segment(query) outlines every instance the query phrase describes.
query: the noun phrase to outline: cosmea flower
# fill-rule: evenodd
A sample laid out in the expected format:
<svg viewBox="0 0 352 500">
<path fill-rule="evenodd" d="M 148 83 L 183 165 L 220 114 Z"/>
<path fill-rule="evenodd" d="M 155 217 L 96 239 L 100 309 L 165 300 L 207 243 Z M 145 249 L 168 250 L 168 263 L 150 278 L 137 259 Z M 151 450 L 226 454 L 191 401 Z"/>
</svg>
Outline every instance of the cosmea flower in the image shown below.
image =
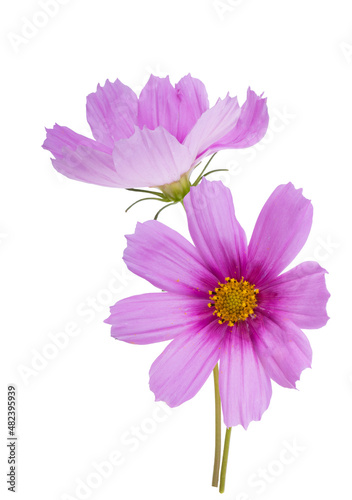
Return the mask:
<svg viewBox="0 0 352 500">
<path fill-rule="evenodd" d="M 236 219 L 230 190 L 220 182 L 210 182 L 203 178 L 201 185 L 192 188 L 184 200 L 190 233 L 195 246 L 175 231 L 157 221 L 138 223 L 134 234 L 127 236 L 128 244 L 124 254 L 124 259 L 129 269 L 166 292 L 144 294 L 120 300 L 111 309 L 111 315 L 106 321 L 112 325 L 112 336 L 127 343 L 144 344 L 172 340 L 150 368 L 150 387 L 156 397 L 173 407 L 187 401 L 197 393 L 220 359 L 219 384 L 225 425 L 230 427 L 240 424 L 246 428 L 252 420 L 259 420 L 269 404 L 272 392 L 271 379 L 284 387 L 293 388 L 303 369 L 311 366 L 312 352 L 308 340 L 301 328 L 313 329 L 322 327 L 327 321 L 326 305 L 329 294 L 325 285 L 324 270 L 316 262 L 305 262 L 281 274 L 301 250 L 310 232 L 313 211 L 311 203 L 291 183 L 277 187 L 265 204 L 258 218 L 248 247 L 244 231 Z"/>
<path fill-rule="evenodd" d="M 258 142 L 265 134 L 268 124 L 267 102 L 249 89 L 246 102 L 240 107 L 236 97 L 232 98 L 228 95 L 210 108 L 205 87 L 201 81 L 188 75 L 184 77 L 173 87 L 168 78 L 159 78 L 152 75 L 138 98 L 132 90 L 117 79 L 113 84 L 107 80 L 103 87 L 98 85 L 97 91 L 87 96 L 87 119 L 95 140 L 80 135 L 68 128 L 56 124 L 52 129 L 47 129 L 47 138 L 42 146 L 53 154 L 52 164 L 57 171 L 72 179 L 105 186 L 127 188 L 158 187 L 164 194 L 164 201 L 180 201 L 190 189 L 189 175 L 202 158 L 224 149 L 249 147 Z"/>
</svg>

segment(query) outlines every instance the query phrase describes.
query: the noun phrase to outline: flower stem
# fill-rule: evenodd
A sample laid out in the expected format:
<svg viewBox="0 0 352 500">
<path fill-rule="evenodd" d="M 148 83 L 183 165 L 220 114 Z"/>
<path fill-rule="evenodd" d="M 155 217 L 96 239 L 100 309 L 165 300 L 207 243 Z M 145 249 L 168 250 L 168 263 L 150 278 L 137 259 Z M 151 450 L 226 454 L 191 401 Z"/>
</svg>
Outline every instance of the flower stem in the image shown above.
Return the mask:
<svg viewBox="0 0 352 500">
<path fill-rule="evenodd" d="M 227 428 L 226 430 L 224 448 L 222 461 L 220 479 L 219 493 L 224 493 L 225 487 L 226 474 L 228 458 L 230 442 L 231 432 L 231 427 Z"/>
<path fill-rule="evenodd" d="M 219 479 L 219 473 L 221 457 L 221 403 L 219 389 L 219 372 L 218 365 L 217 363 L 213 371 L 214 379 L 215 403 L 215 449 L 214 462 L 212 482 L 212 487 L 217 487 Z"/>
</svg>

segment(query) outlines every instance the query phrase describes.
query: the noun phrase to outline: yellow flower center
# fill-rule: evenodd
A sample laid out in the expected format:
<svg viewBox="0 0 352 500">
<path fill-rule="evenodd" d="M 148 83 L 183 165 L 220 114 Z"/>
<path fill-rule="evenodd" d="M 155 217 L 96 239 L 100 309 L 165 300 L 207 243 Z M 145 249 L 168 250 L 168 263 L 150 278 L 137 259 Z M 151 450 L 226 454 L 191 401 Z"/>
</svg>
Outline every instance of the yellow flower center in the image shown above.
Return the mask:
<svg viewBox="0 0 352 500">
<path fill-rule="evenodd" d="M 254 310 L 257 306 L 257 295 L 260 291 L 254 287 L 256 286 L 251 284 L 247 281 L 243 281 L 243 277 L 240 282 L 235 279 L 225 278 L 226 283 L 222 283 L 218 282 L 219 288 L 215 288 L 215 291 L 209 291 L 209 297 L 211 301 L 207 306 L 211 308 L 214 307 L 213 315 L 218 315 L 220 325 L 228 320 L 228 326 L 234 326 L 234 323 L 246 320 L 247 317 L 253 314 Z"/>
</svg>

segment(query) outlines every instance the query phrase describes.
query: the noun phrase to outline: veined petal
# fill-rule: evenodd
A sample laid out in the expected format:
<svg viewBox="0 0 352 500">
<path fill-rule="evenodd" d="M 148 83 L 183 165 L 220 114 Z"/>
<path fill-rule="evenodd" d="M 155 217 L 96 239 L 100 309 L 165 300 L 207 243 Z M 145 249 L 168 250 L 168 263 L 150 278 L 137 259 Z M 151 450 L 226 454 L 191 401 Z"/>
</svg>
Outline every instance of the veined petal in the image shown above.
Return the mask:
<svg viewBox="0 0 352 500">
<path fill-rule="evenodd" d="M 194 329 L 201 324 L 204 320 L 209 321 L 209 312 L 206 299 L 202 299 L 194 298 L 167 292 L 165 293 L 160 292 L 158 293 L 150 293 L 131 297 L 118 301 L 115 305 L 110 308 L 111 315 L 105 322 L 112 325 L 111 331 L 111 335 L 117 339 L 134 344 L 147 344 L 169 340 L 174 338 L 181 333 Z"/>
<path fill-rule="evenodd" d="M 242 148 L 250 147 L 260 141 L 264 136 L 268 128 L 269 118 L 266 99 L 259 96 L 249 88 L 247 92 L 247 99 L 241 108 L 240 116 L 236 124 L 228 134 L 221 139 L 218 143 L 214 144 L 207 154 L 210 154 L 221 149 Z"/>
<path fill-rule="evenodd" d="M 208 182 L 205 177 L 197 187 L 191 187 L 190 193 L 183 199 L 187 215 L 189 230 L 194 243 L 202 258 L 212 272 L 223 280 L 228 277 L 240 280 L 245 271 L 247 247 L 246 236 L 236 217 L 232 197 L 230 190 L 219 181 Z"/>
<path fill-rule="evenodd" d="M 188 74 L 179 81 L 175 86 L 175 87 L 179 101 L 179 118 L 177 135 L 176 136 L 179 142 L 183 142 L 184 139 L 200 117 L 209 107 L 209 102 L 205 86 L 200 80 L 193 78 Z"/>
<path fill-rule="evenodd" d="M 93 135 L 97 141 L 104 143 L 112 149 L 115 142 L 123 138 L 127 138 L 133 135 L 135 127 L 137 123 L 138 107 L 138 99 L 134 92 L 127 86 L 123 84 L 118 79 L 112 84 L 108 79 L 102 88 L 99 84 L 96 92 L 88 95 L 86 108 L 87 114 L 87 120 L 91 128 Z"/>
<path fill-rule="evenodd" d="M 161 127 L 159 127 L 154 130 L 142 129 L 136 128 L 133 136 L 127 139 L 123 139 L 114 144 L 113 158 L 120 184 L 127 188 L 150 187 L 161 186 L 165 184 L 169 184 L 176 181 L 191 168 L 192 162 L 192 158 L 187 147 L 180 144 L 168 131 Z"/>
<path fill-rule="evenodd" d="M 126 236 L 128 242 L 123 258 L 129 269 L 134 273 L 142 277 L 158 288 L 175 293 L 207 298 L 209 290 L 213 289 L 217 282 L 217 278 L 206 268 L 195 247 L 180 234 L 158 221 L 149 221 L 142 223 L 138 223 L 134 234 Z"/>
<path fill-rule="evenodd" d="M 150 388 L 155 394 L 156 401 L 164 401 L 171 407 L 175 407 L 192 398 L 201 388 L 213 370 L 219 358 L 224 334 L 227 330 L 222 325 L 218 325 L 215 320 L 201 330 L 186 333 L 178 335 L 166 348 L 163 352 L 153 363 L 150 370 Z"/>
<path fill-rule="evenodd" d="M 168 77 L 161 78 L 151 75 L 147 83 L 140 93 L 138 104 L 138 123 L 140 128 L 146 127 L 152 130 L 160 126 L 167 130 L 171 135 L 176 136 L 178 128 L 179 108 L 179 101 L 176 90 L 171 84 Z"/>
<path fill-rule="evenodd" d="M 56 124 L 53 129 L 47 129 L 47 137 L 42 147 L 50 151 L 55 157 L 52 161 L 53 166 L 57 171 L 70 178 L 81 181 L 109 187 L 120 187 L 117 177 L 111 154 L 111 150 L 106 146 L 93 140 L 78 134 L 66 127 L 62 127 Z"/>
<path fill-rule="evenodd" d="M 296 190 L 291 182 L 277 187 L 265 204 L 258 217 L 248 248 L 248 256 L 247 279 L 254 283 L 260 288 L 261 284 L 267 280 L 275 277 L 282 272 L 300 251 L 307 239 L 311 228 L 313 211 L 311 202 L 302 195 L 302 189 Z"/>
<path fill-rule="evenodd" d="M 325 275 L 326 271 L 317 262 L 305 262 L 274 279 L 261 288 L 260 306 L 266 310 L 279 314 L 282 318 L 291 320 L 300 328 L 319 328 L 325 325 L 329 318 L 326 311 L 326 305 L 330 295 L 326 287 L 325 280 Z"/>
<path fill-rule="evenodd" d="M 296 386 L 296 381 L 299 380 L 301 373 L 305 368 L 311 367 L 312 355 L 312 351 L 308 339 L 300 329 L 291 321 L 283 318 L 278 314 L 266 314 L 258 314 L 254 320 L 248 322 L 250 326 L 253 344 L 259 358 L 266 371 L 272 380 L 284 387 L 293 388 Z"/>
<path fill-rule="evenodd" d="M 184 141 L 185 146 L 187 146 L 191 152 L 193 157 L 199 159 L 207 155 L 213 144 L 218 142 L 234 128 L 240 116 L 241 110 L 238 104 L 237 98 L 232 98 L 227 95 L 224 100 L 219 99 L 213 107 L 205 111 L 200 117 L 192 129 L 186 137 Z"/>
<path fill-rule="evenodd" d="M 225 426 L 230 427 L 240 424 L 246 429 L 251 421 L 256 420 L 260 420 L 263 413 L 268 407 L 271 397 L 272 391 L 270 378 L 265 371 L 262 364 L 255 351 L 250 337 L 246 329 L 246 324 L 239 324 L 227 331 L 221 351 L 220 360 L 219 385 Z"/>
<path fill-rule="evenodd" d="M 64 156 L 63 149 L 68 148 L 74 150 L 80 145 L 110 154 L 112 153 L 112 149 L 87 137 L 80 135 L 67 127 L 56 124 L 52 129 L 46 129 L 47 136 L 42 146 L 44 149 L 48 150 L 57 158 L 61 158 Z"/>
</svg>

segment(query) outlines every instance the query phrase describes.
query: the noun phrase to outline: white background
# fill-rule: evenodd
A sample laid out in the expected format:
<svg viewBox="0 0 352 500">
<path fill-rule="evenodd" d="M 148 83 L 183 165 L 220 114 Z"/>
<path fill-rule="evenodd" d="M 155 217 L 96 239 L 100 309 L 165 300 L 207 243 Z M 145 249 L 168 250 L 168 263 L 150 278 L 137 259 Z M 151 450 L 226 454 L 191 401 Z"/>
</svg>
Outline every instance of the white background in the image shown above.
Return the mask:
<svg viewBox="0 0 352 500">
<path fill-rule="evenodd" d="M 40 1 L 2 2 L 1 155 L 0 235 L 1 311 L 1 496 L 7 490 L 6 410 L 7 384 L 16 384 L 18 396 L 18 466 L 17 499 L 138 499 L 218 498 L 218 491 L 210 486 L 213 454 L 213 387 L 211 377 L 196 397 L 175 410 L 157 409 L 148 386 L 148 369 L 164 345 L 135 346 L 112 340 L 105 320 L 109 305 L 124 297 L 154 289 L 150 285 L 126 271 L 121 258 L 125 243 L 124 234 L 133 233 L 136 222 L 151 219 L 158 207 L 149 201 L 125 214 L 124 209 L 137 198 L 133 193 L 81 183 L 58 176 L 51 166 L 49 153 L 41 148 L 46 128 L 57 122 L 83 134 L 91 134 L 85 119 L 85 98 L 100 83 L 118 78 L 139 93 L 151 73 L 170 77 L 173 84 L 188 72 L 204 81 L 212 104 L 229 91 L 243 100 L 248 85 L 267 96 L 271 121 L 266 139 L 250 150 L 218 153 L 213 167 L 231 168 L 231 173 L 220 177 L 232 190 L 238 217 L 249 237 L 262 205 L 277 185 L 292 181 L 314 205 L 313 227 L 308 242 L 296 261 L 317 260 L 330 271 L 326 282 L 332 295 L 327 308 L 331 319 L 324 329 L 307 332 L 313 348 L 313 369 L 304 371 L 296 391 L 274 386 L 272 401 L 261 421 L 252 423 L 247 431 L 238 427 L 233 430 L 225 498 L 232 500 L 273 499 L 350 498 L 352 387 L 350 258 L 351 137 L 352 5 L 348 0 L 320 1 L 245 0 L 111 1 L 73 0 L 59 3 L 49 20 Z M 183 210 L 179 205 L 164 212 L 161 219 L 187 236 Z M 97 474 L 96 466 L 111 459 L 111 452 L 120 453 L 120 464 L 104 468 L 106 477 Z M 66 330 L 77 335 L 67 337 L 66 345 L 53 352 L 53 337 Z M 31 21 L 43 24 L 26 39 L 21 37 Z M 283 451 L 293 445 L 297 451 Z"/>
</svg>

